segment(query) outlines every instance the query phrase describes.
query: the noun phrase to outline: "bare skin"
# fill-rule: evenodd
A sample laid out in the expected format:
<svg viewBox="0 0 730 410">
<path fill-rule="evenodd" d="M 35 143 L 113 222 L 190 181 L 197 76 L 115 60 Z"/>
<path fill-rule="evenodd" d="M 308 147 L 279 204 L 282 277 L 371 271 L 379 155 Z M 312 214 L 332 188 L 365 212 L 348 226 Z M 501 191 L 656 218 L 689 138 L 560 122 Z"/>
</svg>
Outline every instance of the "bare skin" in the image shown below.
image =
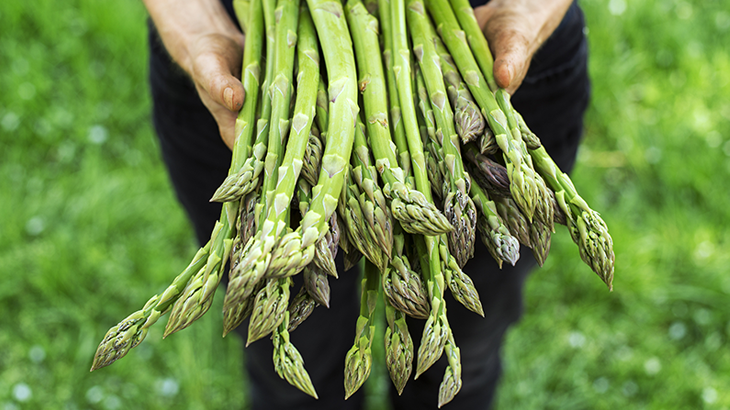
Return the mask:
<svg viewBox="0 0 730 410">
<path fill-rule="evenodd" d="M 193 80 L 201 100 L 211 113 L 218 124 L 220 135 L 227 146 L 232 149 L 234 141 L 234 127 L 237 114 L 243 104 L 245 93 L 239 78 L 245 38 L 228 15 L 219 0 L 143 0 L 170 55 Z M 486 5 L 475 8 L 475 14 L 489 43 L 495 59 L 494 74 L 498 85 L 512 94 L 522 83 L 534 54 L 557 27 L 571 4 L 572 0 L 492 0 Z"/>
<path fill-rule="evenodd" d="M 245 92 L 240 79 L 242 55 L 245 38 L 229 16 L 219 0 L 143 0 L 165 46 L 172 58 L 193 80 L 201 100 L 211 113 L 218 124 L 221 137 L 228 147 L 232 149 L 234 140 L 234 127 L 237 114 L 243 104 Z"/>
<path fill-rule="evenodd" d="M 521 84 L 528 70 L 531 60 L 535 53 L 559 25 L 573 0 L 492 0 L 486 5 L 475 8 L 475 15 L 489 44 L 495 60 L 494 65 L 494 74 L 497 85 L 513 94 Z"/>
</svg>

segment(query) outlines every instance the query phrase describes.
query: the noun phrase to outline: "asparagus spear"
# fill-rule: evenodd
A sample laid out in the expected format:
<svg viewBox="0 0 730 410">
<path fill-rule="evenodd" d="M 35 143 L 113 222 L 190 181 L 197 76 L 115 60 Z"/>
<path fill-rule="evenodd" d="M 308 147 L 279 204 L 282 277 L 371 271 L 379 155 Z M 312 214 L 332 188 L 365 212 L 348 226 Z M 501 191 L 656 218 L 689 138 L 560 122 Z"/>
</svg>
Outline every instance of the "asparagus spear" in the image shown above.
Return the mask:
<svg viewBox="0 0 730 410">
<path fill-rule="evenodd" d="M 411 60 L 408 46 L 405 9 L 404 1 L 393 1 L 390 6 L 393 35 L 394 70 L 398 94 L 403 116 L 404 126 L 412 163 L 416 187 L 431 201 L 431 188 L 425 168 L 423 145 L 419 135 L 418 127 L 414 105 L 411 78 Z M 416 378 L 426 370 L 441 356 L 449 328 L 443 296 L 444 282 L 438 245 L 439 238 L 434 236 L 416 237 L 417 244 L 420 246 L 419 253 L 427 256 L 427 262 L 421 266 L 426 275 L 426 284 L 431 300 L 431 311 L 424 327 L 422 339 L 419 349 L 416 374 Z"/>
<path fill-rule="evenodd" d="M 521 244 L 531 248 L 529 222 L 515 203 L 511 198 L 495 196 L 491 198 L 495 204 L 499 215 L 505 223 L 509 230 L 512 236 L 516 237 Z"/>
<path fill-rule="evenodd" d="M 399 225 L 396 225 L 394 239 L 394 249 L 393 256 L 388 267 L 384 272 L 381 279 L 384 295 L 389 304 L 401 312 L 417 319 L 427 319 L 430 309 L 428 295 L 420 275 L 411 268 L 410 260 L 405 253 L 406 238 Z"/>
<path fill-rule="evenodd" d="M 506 168 L 486 156 L 481 154 L 477 148 L 473 144 L 465 145 L 465 152 L 467 158 L 473 166 L 470 169 L 470 174 L 477 183 L 482 188 L 486 190 L 492 195 L 496 195 L 504 197 L 510 197 L 510 184 Z"/>
<path fill-rule="evenodd" d="M 561 172 L 550 157 L 544 147 L 530 151 L 535 165 L 549 186 L 554 190 L 556 200 L 566 216 L 568 228 L 572 239 L 578 246 L 582 260 L 602 279 L 611 291 L 614 269 L 615 258 L 612 239 L 605 223 L 598 213 L 592 209 L 583 198 L 579 195 L 567 174 Z"/>
<path fill-rule="evenodd" d="M 472 7 L 468 0 L 450 0 L 451 5 L 461 28 L 464 32 L 470 48 L 471 48 L 475 59 L 487 81 L 488 85 L 492 92 L 496 92 L 498 88 L 493 75 L 493 58 L 487 42 L 477 21 Z"/>
<path fill-rule="evenodd" d="M 92 364 L 91 371 L 107 366 L 126 355 L 130 350 L 140 344 L 146 336 L 149 328 L 163 315 L 164 315 L 180 296 L 186 285 L 194 274 L 200 271 L 205 266 L 210 250 L 210 240 L 205 246 L 199 249 L 186 269 L 176 277 L 161 295 L 155 295 L 146 302 L 143 308 L 133 313 L 116 325 L 109 329 L 96 350 Z"/>
<path fill-rule="evenodd" d="M 444 213 L 455 228 L 448 236 L 450 249 L 461 267 L 473 256 L 476 228 L 476 209 L 469 195 L 470 181 L 465 171 L 461 156 L 460 141 L 454 126 L 454 115 L 448 99 L 439 57 L 434 44 L 436 36 L 431 36 L 430 23 L 422 0 L 409 2 L 407 17 L 413 42 L 414 53 L 421 69 L 430 100 L 436 124 L 436 139 L 443 152 L 447 172 L 444 177 L 444 181 L 449 183 L 449 189 L 444 198 Z"/>
<path fill-rule="evenodd" d="M 469 276 L 462 271 L 455 258 L 449 252 L 446 238 L 442 235 L 439 246 L 439 250 L 441 257 L 442 269 L 445 284 L 448 286 L 454 299 L 471 311 L 478 314 L 483 317 L 484 313 L 482 305 L 477 291 L 473 282 Z"/>
<path fill-rule="evenodd" d="M 310 263 L 303 271 L 304 286 L 307 292 L 314 301 L 329 308 L 330 298 L 330 287 L 327 274 L 315 266 Z"/>
<path fill-rule="evenodd" d="M 272 338 L 273 346 L 273 359 L 275 370 L 280 377 L 286 380 L 293 386 L 316 399 L 318 397 L 309 375 L 304 368 L 304 362 L 299 352 L 290 341 L 288 326 L 290 322 L 290 314 L 287 310 L 283 316 L 283 320 L 274 333 Z"/>
<path fill-rule="evenodd" d="M 318 183 L 313 189 L 313 198 L 308 211 L 297 230 L 285 235 L 274 252 L 269 269 L 272 276 L 285 276 L 294 274 L 302 270 L 313 259 L 314 245 L 328 229 L 328 220 L 335 210 L 342 187 L 347 161 L 351 154 L 355 124 L 358 116 L 356 76 L 354 59 L 350 37 L 344 17 L 342 6 L 339 2 L 330 0 L 307 0 L 323 50 L 329 78 L 329 116 L 327 128 L 327 136 Z"/>
<path fill-rule="evenodd" d="M 484 132 L 480 134 L 477 141 L 479 149 L 482 154 L 495 154 L 500 150 L 493 132 L 489 127 L 485 127 Z"/>
<path fill-rule="evenodd" d="M 460 350 L 456 345 L 452 333 L 449 331 L 449 336 L 444 347 L 444 351 L 446 355 L 448 363 L 444 375 L 442 382 L 439 388 L 438 403 L 439 408 L 451 401 L 459 391 L 462 385 L 461 372 L 461 361 Z"/>
<path fill-rule="evenodd" d="M 362 284 L 360 313 L 357 319 L 354 344 L 347 354 L 345 360 L 345 400 L 359 389 L 369 376 L 372 364 L 372 355 L 371 348 L 375 333 L 374 312 L 377 304 L 379 280 L 377 267 L 366 259 L 364 267 L 364 273 Z"/>
<path fill-rule="evenodd" d="M 310 316 L 314 309 L 319 304 L 316 300 L 315 301 L 304 287 L 301 287 L 299 292 L 290 303 L 288 310 L 288 325 L 287 329 L 290 334 L 293 331 L 305 320 Z"/>
<path fill-rule="evenodd" d="M 546 226 L 549 231 L 554 231 L 554 221 L 553 209 L 548 190 L 542 177 L 537 173 L 534 179 L 536 189 L 535 193 L 538 200 L 535 204 L 535 216 Z M 512 131 L 512 135 L 516 135 L 520 136 L 520 141 L 522 141 L 518 122 L 514 115 L 514 110 L 511 105 L 509 94 L 503 89 L 498 89 L 495 94 L 498 104 L 505 114 L 507 119 L 508 126 Z M 532 163 L 531 157 L 528 157 L 530 163 Z"/>
<path fill-rule="evenodd" d="M 480 111 L 479 107 L 469 91 L 467 86 L 464 82 L 450 54 L 441 40 L 434 31 L 433 26 L 429 24 L 430 37 L 434 39 L 434 45 L 439 56 L 444 80 L 448 85 L 448 92 L 449 98 L 454 108 L 454 117 L 456 129 L 464 144 L 472 141 L 476 141 L 479 136 L 484 134 L 486 126 L 486 122 Z"/>
<path fill-rule="evenodd" d="M 527 218 L 531 221 L 538 199 L 538 188 L 535 182 L 535 173 L 521 135 L 513 135 L 507 124 L 505 114 L 498 104 L 477 64 L 471 51 L 465 40 L 465 34 L 461 29 L 447 0 L 428 0 L 426 4 L 432 17 L 436 22 L 438 30 L 444 43 L 450 52 L 473 96 L 479 105 L 503 153 L 510 180 L 510 187 L 514 200 L 520 207 Z"/>
<path fill-rule="evenodd" d="M 482 242 L 497 262 L 501 269 L 502 263 L 504 260 L 514 266 L 519 258 L 519 241 L 511 233 L 498 213 L 495 203 L 489 199 L 488 196 L 478 185 L 474 185 L 471 192 L 474 202 L 479 210 L 478 221 L 479 230 Z"/>
<path fill-rule="evenodd" d="M 206 261 L 206 265 L 191 278 L 180 296 L 173 306 L 163 336 L 166 337 L 175 332 L 185 328 L 204 315 L 211 306 L 214 294 L 219 284 L 231 250 L 232 244 L 231 233 L 233 228 L 231 227 L 232 221 L 224 223 L 217 221 L 211 237 L 211 250 Z M 228 207 L 224 206 L 222 212 L 221 220 L 225 220 Z"/>
<path fill-rule="evenodd" d="M 415 242 L 418 253 L 421 257 L 421 269 L 431 301 L 431 310 L 424 326 L 418 353 L 415 379 L 417 378 L 440 358 L 449 335 L 451 331 L 446 313 L 446 306 L 444 298 L 445 279 L 441 267 L 439 257 L 435 261 L 438 265 L 434 266 L 434 260 L 430 256 L 428 246 L 426 242 L 427 237 L 416 237 Z M 433 250 L 438 253 L 439 249 Z"/>
<path fill-rule="evenodd" d="M 391 379 L 399 395 L 402 393 L 412 371 L 412 366 L 414 351 L 414 347 L 412 339 L 409 332 L 405 314 L 390 304 L 386 297 L 385 304 L 386 328 L 384 337 L 385 349 L 385 362 Z"/>
<path fill-rule="evenodd" d="M 339 227 L 337 220 L 335 212 L 330 219 L 329 228 L 325 235 L 315 243 L 315 247 L 313 259 L 314 266 L 318 272 L 338 278 L 338 275 L 335 263 L 335 258 L 338 250 L 339 234 L 340 236 Z M 302 218 L 309 209 L 309 205 L 311 201 L 311 187 L 308 182 L 300 179 L 297 185 L 297 193 L 299 200 L 298 205 Z"/>
<path fill-rule="evenodd" d="M 246 346 L 268 335 L 284 322 L 285 314 L 287 311 L 290 293 L 291 278 L 280 278 L 278 279 L 265 279 L 265 283 L 262 289 L 256 294 L 253 305 L 253 309 L 250 316 L 248 328 L 248 334 Z M 229 332 L 232 328 L 224 322 L 224 332 Z"/>
</svg>

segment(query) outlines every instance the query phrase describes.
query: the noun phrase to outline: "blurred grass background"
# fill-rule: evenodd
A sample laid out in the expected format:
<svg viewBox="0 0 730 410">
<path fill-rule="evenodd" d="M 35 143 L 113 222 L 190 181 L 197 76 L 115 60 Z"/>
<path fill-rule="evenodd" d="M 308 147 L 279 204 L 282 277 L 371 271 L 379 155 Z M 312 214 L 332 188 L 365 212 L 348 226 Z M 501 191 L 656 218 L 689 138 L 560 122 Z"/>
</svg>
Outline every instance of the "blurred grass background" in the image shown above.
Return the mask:
<svg viewBox="0 0 730 410">
<path fill-rule="evenodd" d="M 221 339 L 220 296 L 210 313 L 189 329 L 162 341 L 162 325 L 154 326 L 144 343 L 111 367 L 89 374 L 94 349 L 107 330 L 166 286 L 196 252 L 191 230 L 175 199 L 160 160 L 149 117 L 150 103 L 146 87 L 146 12 L 138 0 L 0 2 L 0 310 L 0 410 L 35 409 L 240 409 L 246 402 L 241 341 L 233 337 Z M 616 253 L 615 291 L 610 294 L 580 258 L 565 229 L 558 230 L 547 265 L 535 272 L 527 284 L 525 317 L 509 334 L 504 350 L 505 370 L 497 409 L 730 409 L 730 274 L 730 203 L 727 192 L 730 164 L 730 12 L 725 0 L 581 0 L 588 20 L 594 93 L 584 142 L 573 177 L 581 193 L 604 217 L 613 235 Z M 381 396 L 390 381 L 376 373 L 368 387 L 371 410 L 385 407 Z"/>
</svg>

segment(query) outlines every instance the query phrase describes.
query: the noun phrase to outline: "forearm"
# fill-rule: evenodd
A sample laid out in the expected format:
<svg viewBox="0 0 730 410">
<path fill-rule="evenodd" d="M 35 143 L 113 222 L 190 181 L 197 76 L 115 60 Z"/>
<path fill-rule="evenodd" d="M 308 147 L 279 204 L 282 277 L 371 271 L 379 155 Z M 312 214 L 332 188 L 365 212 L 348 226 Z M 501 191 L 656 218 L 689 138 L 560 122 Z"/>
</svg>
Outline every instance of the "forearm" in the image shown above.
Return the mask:
<svg viewBox="0 0 730 410">
<path fill-rule="evenodd" d="M 237 42 L 243 47 L 244 41 L 244 36 L 236 26 L 219 0 L 143 0 L 145 5 L 170 56 L 189 74 L 193 75 L 193 56 L 197 54 L 195 48 L 200 46 L 199 39 L 208 37 L 212 35 L 231 38 Z"/>
</svg>

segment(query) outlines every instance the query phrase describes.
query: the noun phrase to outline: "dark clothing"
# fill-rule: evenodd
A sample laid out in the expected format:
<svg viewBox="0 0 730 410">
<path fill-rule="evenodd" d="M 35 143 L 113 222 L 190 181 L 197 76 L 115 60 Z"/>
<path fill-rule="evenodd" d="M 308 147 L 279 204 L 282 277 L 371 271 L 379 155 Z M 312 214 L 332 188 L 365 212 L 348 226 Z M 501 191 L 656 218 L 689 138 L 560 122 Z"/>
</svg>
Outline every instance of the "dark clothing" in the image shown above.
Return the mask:
<svg viewBox="0 0 730 410">
<path fill-rule="evenodd" d="M 208 241 L 214 223 L 220 215 L 220 205 L 207 202 L 227 173 L 231 155 L 219 136 L 216 123 L 201 102 L 191 81 L 170 59 L 150 25 L 150 80 L 153 103 L 153 118 L 163 158 L 177 195 L 193 224 L 198 241 L 202 244 Z M 271 343 L 266 339 L 255 342 L 246 349 L 246 366 L 249 372 L 251 409 L 362 409 L 362 391 L 344 402 L 344 355 L 353 343 L 355 322 L 359 308 L 359 275 L 352 270 L 331 281 L 332 299 L 330 308 L 319 307 L 292 335 L 292 341 L 301 352 L 320 399 L 314 400 L 290 386 L 276 375 L 273 368 Z M 590 88 L 587 72 L 587 43 L 583 33 L 584 23 L 582 12 L 574 2 L 559 27 L 534 57 L 527 76 L 511 101 L 561 168 L 565 171 L 572 169 L 583 126 L 583 115 L 588 103 Z M 522 249 L 520 261 L 515 268 L 507 266 L 500 270 L 484 246 L 478 240 L 475 256 L 464 268 L 478 289 L 485 313 L 485 319 L 466 310 L 446 292 L 450 323 L 462 355 L 463 387 L 446 409 L 486 409 L 490 407 L 501 372 L 500 349 L 505 331 L 521 316 L 523 282 L 535 264 L 529 249 Z M 447 362 L 443 358 L 417 380 L 410 379 L 402 396 L 393 395 L 394 409 L 436 408 L 438 389 Z M 409 320 L 410 330 L 417 350 L 424 321 Z M 342 272 L 342 259 L 338 256 L 338 266 Z M 473 6 L 485 2 L 472 1 Z M 230 0 L 225 4 L 231 12 Z"/>
</svg>

